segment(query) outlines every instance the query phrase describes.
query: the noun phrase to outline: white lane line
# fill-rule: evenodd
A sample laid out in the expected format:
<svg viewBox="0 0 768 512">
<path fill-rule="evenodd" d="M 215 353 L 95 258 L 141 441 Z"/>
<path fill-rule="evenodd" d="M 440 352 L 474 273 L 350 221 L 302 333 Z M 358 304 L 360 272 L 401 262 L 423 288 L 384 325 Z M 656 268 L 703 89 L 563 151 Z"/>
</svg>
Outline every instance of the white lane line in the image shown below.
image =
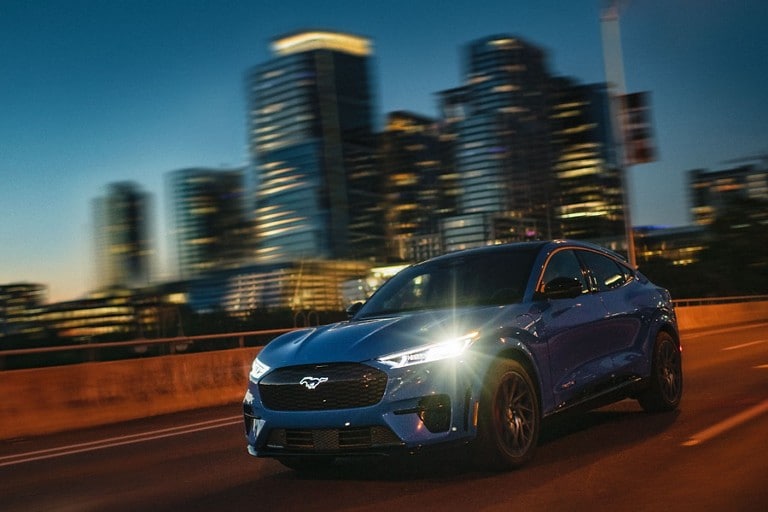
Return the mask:
<svg viewBox="0 0 768 512">
<path fill-rule="evenodd" d="M 768 411 L 768 399 L 742 412 L 692 436 L 688 441 L 681 444 L 684 446 L 695 446 L 705 442 L 760 415 Z"/>
<path fill-rule="evenodd" d="M 768 342 L 768 338 L 767 340 L 758 340 L 741 344 L 727 347 L 723 348 L 722 351 L 736 350 L 739 349 Z"/>
<path fill-rule="evenodd" d="M 135 444 L 152 440 L 176 436 L 233 425 L 242 422 L 242 417 L 237 416 L 236 416 L 151 431 L 65 446 L 0 457 L 0 467 L 80 453 L 131 444 Z"/>
<path fill-rule="evenodd" d="M 699 331 L 688 333 L 683 329 L 680 334 L 683 340 L 688 340 L 705 337 L 717 334 L 721 334 L 744 330 L 755 328 L 757 328 L 768 325 L 767 323 L 759 323 L 716 329 L 712 329 L 704 331 Z"/>
</svg>

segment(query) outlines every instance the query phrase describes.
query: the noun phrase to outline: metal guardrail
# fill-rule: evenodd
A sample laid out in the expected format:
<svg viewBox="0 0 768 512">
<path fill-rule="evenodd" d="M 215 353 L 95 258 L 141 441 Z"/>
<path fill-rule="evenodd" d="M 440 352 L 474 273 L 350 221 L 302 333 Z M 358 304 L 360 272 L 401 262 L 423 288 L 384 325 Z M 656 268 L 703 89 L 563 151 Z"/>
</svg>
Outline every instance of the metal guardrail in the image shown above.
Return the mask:
<svg viewBox="0 0 768 512">
<path fill-rule="evenodd" d="M 101 342 L 72 345 L 62 345 L 23 349 L 0 350 L 0 369 L 15 369 L 65 365 L 88 362 L 117 360 L 156 356 L 262 346 L 278 335 L 298 329 L 296 328 L 283 328 L 232 333 L 174 337 L 170 338 L 145 339 L 117 342 Z M 675 307 L 680 307 L 768 301 L 768 295 L 683 299 L 673 301 Z"/>
<path fill-rule="evenodd" d="M 708 305 L 713 305 L 739 303 L 755 302 L 768 301 L 768 295 L 752 295 L 748 296 L 719 297 L 711 298 L 698 298 L 673 300 L 674 307 L 684 307 Z"/>
<path fill-rule="evenodd" d="M 117 342 L 98 342 L 69 345 L 60 345 L 22 349 L 0 350 L 0 369 L 16 369 L 73 364 L 88 362 L 118 360 L 157 356 L 263 346 L 276 336 L 296 329 L 296 327 L 231 333 L 174 337 L 170 338 L 140 339 Z"/>
<path fill-rule="evenodd" d="M 246 344 L 248 338 L 278 335 L 295 330 L 295 328 L 286 328 L 278 329 L 206 335 L 184 336 L 166 338 L 140 339 L 118 342 L 101 342 L 73 345 L 55 346 L 24 349 L 16 349 L 0 351 L 0 356 L 40 354 L 62 351 L 63 350 L 84 351 L 102 348 L 131 347 L 144 347 L 156 345 L 188 345 L 195 342 L 226 339 L 231 340 L 236 338 L 239 349 L 248 346 L 259 346 L 259 344 Z M 184 347 L 179 350 L 173 349 L 170 353 L 187 351 Z"/>
</svg>

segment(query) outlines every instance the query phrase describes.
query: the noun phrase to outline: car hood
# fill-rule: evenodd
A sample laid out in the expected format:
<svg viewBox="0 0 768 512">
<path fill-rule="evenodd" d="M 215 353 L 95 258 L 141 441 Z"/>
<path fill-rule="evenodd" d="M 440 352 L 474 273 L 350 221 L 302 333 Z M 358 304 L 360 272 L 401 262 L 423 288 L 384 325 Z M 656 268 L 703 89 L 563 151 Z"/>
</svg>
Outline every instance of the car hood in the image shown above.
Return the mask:
<svg viewBox="0 0 768 512">
<path fill-rule="evenodd" d="M 498 317 L 508 315 L 510 306 L 478 308 L 466 311 L 442 310 L 342 322 L 310 329 L 304 329 L 284 334 L 271 342 L 259 353 L 259 359 L 268 366 L 273 367 L 336 362 L 361 362 L 375 359 L 379 357 L 447 340 L 493 326 L 498 329 Z"/>
</svg>

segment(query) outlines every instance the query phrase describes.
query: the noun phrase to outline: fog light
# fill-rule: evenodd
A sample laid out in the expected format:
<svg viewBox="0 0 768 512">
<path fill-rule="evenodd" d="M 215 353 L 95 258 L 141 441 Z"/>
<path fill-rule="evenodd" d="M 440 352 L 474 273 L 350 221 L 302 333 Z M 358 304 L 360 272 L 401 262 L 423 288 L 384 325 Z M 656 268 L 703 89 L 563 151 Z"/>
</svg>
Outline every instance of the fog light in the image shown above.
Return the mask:
<svg viewBox="0 0 768 512">
<path fill-rule="evenodd" d="M 432 395 L 424 397 L 419 401 L 419 410 L 418 415 L 428 430 L 433 433 L 445 432 L 449 430 L 451 419 L 451 413 L 450 396 L 444 395 Z"/>
</svg>

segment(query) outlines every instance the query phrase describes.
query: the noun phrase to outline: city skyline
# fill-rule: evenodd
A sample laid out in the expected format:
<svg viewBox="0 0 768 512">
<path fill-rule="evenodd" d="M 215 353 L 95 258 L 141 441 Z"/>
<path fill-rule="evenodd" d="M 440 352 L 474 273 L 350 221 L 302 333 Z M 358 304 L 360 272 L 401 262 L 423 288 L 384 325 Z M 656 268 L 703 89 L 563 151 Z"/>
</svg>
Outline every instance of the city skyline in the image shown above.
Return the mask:
<svg viewBox="0 0 768 512">
<path fill-rule="evenodd" d="M 49 300 L 73 300 L 96 285 L 90 204 L 112 182 L 134 181 L 157 199 L 155 239 L 159 247 L 160 279 L 168 277 L 168 226 L 163 181 L 166 173 L 187 167 L 235 167 L 247 163 L 245 72 L 268 58 L 268 40 L 310 26 L 361 34 L 373 40 L 376 122 L 381 126 L 388 111 L 403 110 L 436 117 L 437 92 L 460 85 L 465 48 L 472 40 L 496 33 L 512 33 L 546 49 L 552 73 L 589 83 L 604 81 L 598 2 L 486 2 L 479 8 L 471 2 L 456 2 L 446 11 L 443 2 L 389 2 L 387 7 L 370 8 L 350 2 L 293 2 L 267 7 L 256 1 L 227 5 L 211 2 L 105 4 L 87 1 L 34 3 L 10 1 L 0 7 L 0 41 L 6 50 L 0 60 L 3 119 L 0 123 L 1 168 L 5 183 L 0 196 L 0 283 L 33 282 L 49 285 Z M 631 170 L 633 224 L 683 225 L 689 222 L 685 172 L 695 168 L 720 169 L 725 161 L 768 151 L 764 128 L 768 121 L 768 105 L 762 90 L 766 74 L 766 40 L 761 27 L 768 18 L 768 6 L 756 0 L 734 7 L 722 1 L 624 2 L 621 24 L 627 91 L 651 90 L 654 127 L 661 160 Z"/>
</svg>

